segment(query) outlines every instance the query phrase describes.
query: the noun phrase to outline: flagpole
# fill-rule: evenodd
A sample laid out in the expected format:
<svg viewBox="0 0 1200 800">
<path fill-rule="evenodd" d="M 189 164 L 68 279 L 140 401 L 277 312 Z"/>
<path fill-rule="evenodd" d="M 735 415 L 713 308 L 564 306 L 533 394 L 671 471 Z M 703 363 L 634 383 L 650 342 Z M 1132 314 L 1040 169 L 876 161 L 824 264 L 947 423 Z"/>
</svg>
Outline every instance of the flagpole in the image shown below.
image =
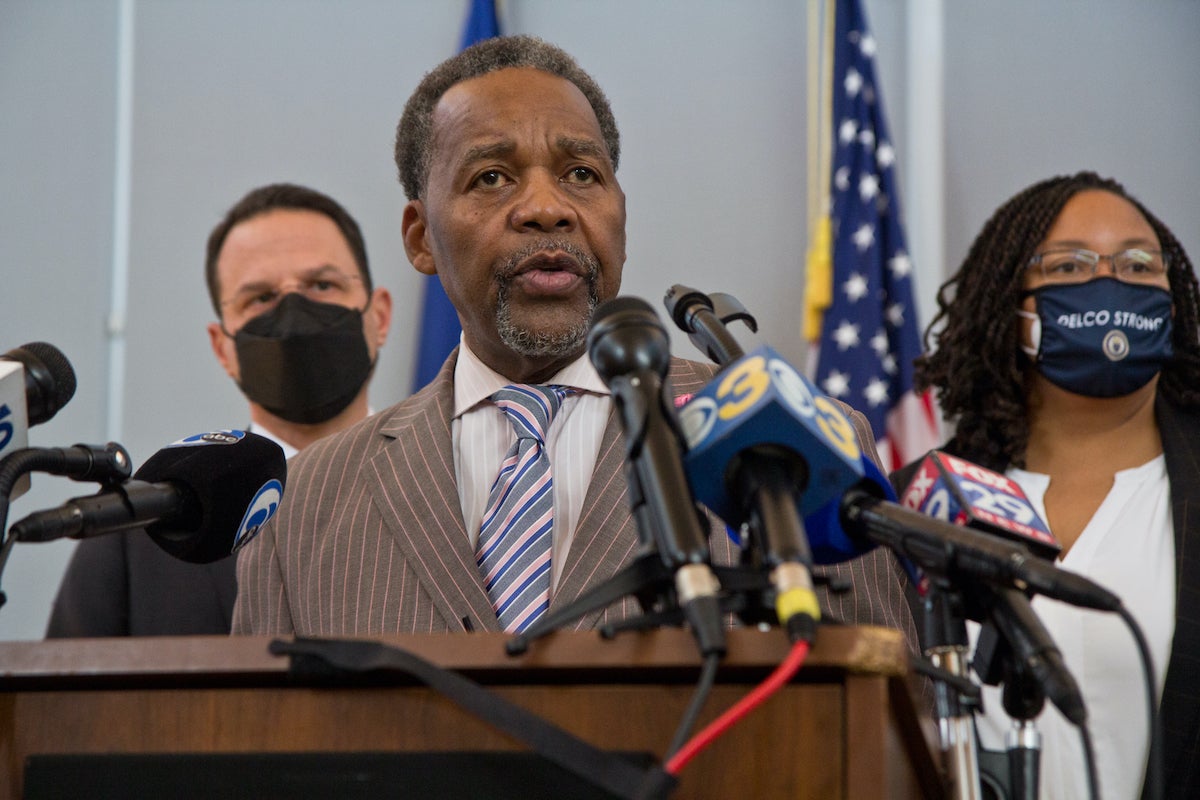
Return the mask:
<svg viewBox="0 0 1200 800">
<path fill-rule="evenodd" d="M 944 251 L 945 232 L 944 167 L 944 0 L 910 0 L 906 29 L 907 70 L 906 75 L 908 178 L 909 195 L 906 204 L 909 214 L 907 228 L 917 287 L 917 306 L 922 331 L 932 318 L 936 305 L 936 291 L 948 274 Z"/>
</svg>

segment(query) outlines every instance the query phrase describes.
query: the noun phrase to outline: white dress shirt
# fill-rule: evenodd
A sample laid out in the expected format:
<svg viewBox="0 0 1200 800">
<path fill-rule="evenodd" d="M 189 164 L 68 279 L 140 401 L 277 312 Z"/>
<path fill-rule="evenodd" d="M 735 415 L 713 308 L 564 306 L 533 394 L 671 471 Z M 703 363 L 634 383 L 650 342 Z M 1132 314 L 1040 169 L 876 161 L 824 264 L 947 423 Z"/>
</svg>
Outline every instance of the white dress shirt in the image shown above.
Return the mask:
<svg viewBox="0 0 1200 800">
<path fill-rule="evenodd" d="M 554 511 L 551 595 L 556 585 L 582 510 L 610 410 L 609 391 L 584 353 L 544 383 L 575 387 L 579 392 L 565 398 L 546 434 L 546 449 L 552 466 Z M 476 544 L 492 486 L 504 458 L 517 436 L 506 414 L 486 398 L 511 382 L 485 365 L 462 340 L 455 370 L 452 433 L 455 469 L 465 523 L 472 549 Z"/>
</svg>

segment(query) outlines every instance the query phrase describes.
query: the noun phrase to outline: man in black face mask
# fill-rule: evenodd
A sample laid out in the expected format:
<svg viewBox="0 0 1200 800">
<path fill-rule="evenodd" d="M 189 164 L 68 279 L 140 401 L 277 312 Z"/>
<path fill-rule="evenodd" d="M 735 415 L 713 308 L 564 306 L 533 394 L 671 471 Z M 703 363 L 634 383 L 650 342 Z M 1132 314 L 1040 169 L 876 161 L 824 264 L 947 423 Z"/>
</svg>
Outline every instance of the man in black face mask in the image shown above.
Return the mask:
<svg viewBox="0 0 1200 800">
<path fill-rule="evenodd" d="M 309 188 L 278 183 L 253 190 L 232 207 L 208 238 L 205 276 L 217 319 L 207 327 L 215 356 L 249 401 L 250 429 L 277 442 L 289 457 L 318 439 L 347 427 L 368 415 L 368 382 L 391 319 L 391 297 L 386 288 L 372 286 L 363 239 L 357 223 L 336 201 Z M 235 556 L 209 565 L 193 565 L 171 558 L 139 530 L 79 542 L 53 607 L 47 637 L 228 634 L 236 589 Z"/>
</svg>

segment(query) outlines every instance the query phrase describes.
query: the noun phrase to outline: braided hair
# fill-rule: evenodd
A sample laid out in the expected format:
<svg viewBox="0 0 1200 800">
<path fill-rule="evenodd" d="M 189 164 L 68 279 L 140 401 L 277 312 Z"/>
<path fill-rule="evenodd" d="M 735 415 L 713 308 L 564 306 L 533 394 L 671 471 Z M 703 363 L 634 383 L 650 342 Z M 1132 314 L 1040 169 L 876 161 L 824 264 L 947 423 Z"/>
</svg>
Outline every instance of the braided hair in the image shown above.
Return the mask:
<svg viewBox="0 0 1200 800">
<path fill-rule="evenodd" d="M 924 334 L 925 354 L 915 360 L 915 380 L 918 391 L 935 387 L 946 421 L 956 422 L 956 431 L 944 449 L 995 470 L 1023 465 L 1029 433 L 1026 404 L 1031 361 L 1020 349 L 1016 314 L 1021 298 L 1024 269 L 1069 199 L 1088 189 L 1107 191 L 1132 203 L 1154 229 L 1166 260 L 1174 310 L 1172 329 L 1173 356 L 1163 368 L 1157 389 L 1170 403 L 1189 409 L 1200 409 L 1200 289 L 1191 263 L 1175 235 L 1118 183 L 1090 172 L 1054 177 L 1026 188 L 999 207 L 978 234 L 957 272 L 937 290 L 938 310 Z"/>
</svg>

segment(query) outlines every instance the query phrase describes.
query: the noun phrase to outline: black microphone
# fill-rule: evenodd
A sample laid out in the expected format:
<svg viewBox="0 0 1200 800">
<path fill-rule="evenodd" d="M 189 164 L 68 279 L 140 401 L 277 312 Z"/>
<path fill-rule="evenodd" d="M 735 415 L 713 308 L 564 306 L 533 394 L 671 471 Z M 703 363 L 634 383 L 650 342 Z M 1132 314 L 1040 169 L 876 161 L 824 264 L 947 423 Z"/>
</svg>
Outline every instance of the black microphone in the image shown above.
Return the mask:
<svg viewBox="0 0 1200 800">
<path fill-rule="evenodd" d="M 26 492 L 30 483 L 24 476 L 28 470 L 12 464 L 11 456 L 26 449 L 29 427 L 48 421 L 70 400 L 76 389 L 76 375 L 67 358 L 55 346 L 42 342 L 33 342 L 0 354 L 0 505 L 5 513 L 0 513 L 0 527 L 4 520 L 8 502 Z"/>
<path fill-rule="evenodd" d="M 165 552 L 186 562 L 209 563 L 231 555 L 252 539 L 278 508 L 286 479 L 286 461 L 281 447 L 263 436 L 236 430 L 208 432 L 183 439 L 157 452 L 128 481 L 112 486 L 94 496 L 71 499 L 58 508 L 34 513 L 10 527 L 10 535 L 15 541 L 40 542 L 64 538 L 83 538 L 142 527 Z"/>
<path fill-rule="evenodd" d="M 673 571 L 679 603 L 692 626 L 702 653 L 725 652 L 724 632 L 717 596 L 720 586 L 711 568 L 706 532 L 682 467 L 682 438 L 667 389 L 670 348 L 668 333 L 651 307 L 642 299 L 620 296 L 601 305 L 594 314 L 586 345 L 593 365 L 610 390 L 626 437 L 626 460 L 631 501 L 644 547 L 652 541 L 667 568 Z M 650 527 L 650 536 L 640 529 Z"/>
<path fill-rule="evenodd" d="M 689 335 L 689 339 L 715 363 L 724 366 L 741 357 L 745 353 L 734 337 L 730 334 L 721 317 L 716 314 L 712 297 L 682 284 L 677 284 L 669 288 L 664 298 L 666 309 L 678 327 Z M 738 314 L 739 318 L 749 317 Z M 751 324 L 752 331 L 757 325 Z"/>
<path fill-rule="evenodd" d="M 74 395 L 76 388 L 76 376 L 71 364 L 59 349 L 45 342 L 31 342 L 0 355 L 0 360 L 16 363 L 22 366 L 27 424 L 31 426 L 43 423 L 52 418 Z"/>
<path fill-rule="evenodd" d="M 985 580 L 999 586 L 1022 588 L 1077 606 L 1115 612 L 1123 603 L 1118 596 L 1091 580 L 1034 556 L 1027 546 L 946 522 L 885 500 L 855 488 L 846 494 L 841 501 L 842 526 L 852 535 L 869 539 L 907 557 L 929 572 L 954 578 Z"/>
</svg>

